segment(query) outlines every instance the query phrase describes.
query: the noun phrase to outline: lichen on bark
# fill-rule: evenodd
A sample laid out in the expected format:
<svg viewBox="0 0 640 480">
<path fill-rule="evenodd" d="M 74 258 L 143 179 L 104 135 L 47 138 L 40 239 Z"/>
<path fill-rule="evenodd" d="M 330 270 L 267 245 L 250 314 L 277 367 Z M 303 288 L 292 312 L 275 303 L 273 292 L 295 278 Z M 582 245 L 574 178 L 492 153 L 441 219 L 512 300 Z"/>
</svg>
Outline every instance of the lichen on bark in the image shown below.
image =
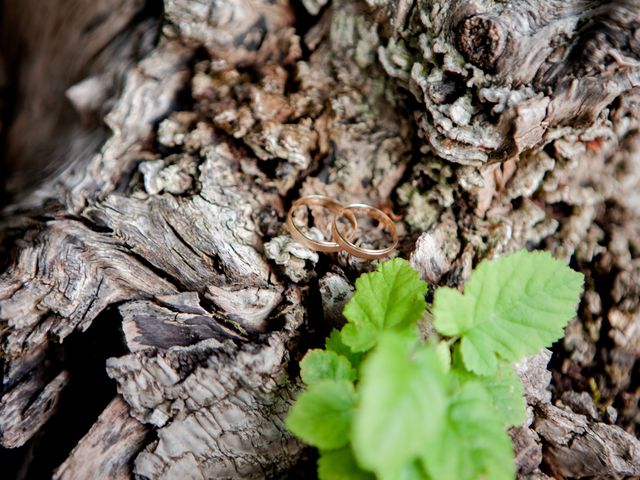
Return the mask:
<svg viewBox="0 0 640 480">
<path fill-rule="evenodd" d="M 134 473 L 143 478 L 272 478 L 294 468 L 305 449 L 284 429 L 282 421 L 298 388 L 295 361 L 342 320 L 340 313 L 357 275 L 375 266 L 344 255 L 318 255 L 293 242 L 283 224 L 287 208 L 297 196 L 322 193 L 344 202 L 369 202 L 399 218 L 400 250 L 432 285 L 462 286 L 477 261 L 523 248 L 545 248 L 587 275 L 585 297 L 547 371 L 545 354 L 528 360 L 519 371 L 528 392 L 529 422 L 511 432 L 520 476 L 639 475 L 636 433 L 638 392 L 631 375 L 638 367 L 640 179 L 638 156 L 640 121 L 640 8 L 634 1 L 549 1 L 337 0 L 333 1 L 237 0 L 210 3 L 199 0 L 166 0 L 159 42 L 121 75 L 122 89 L 107 100 L 101 82 L 83 80 L 70 94 L 78 111 L 95 102 L 112 107 L 105 120 L 112 134 L 99 149 L 58 164 L 60 173 L 15 200 L 0 217 L 0 244 L 7 254 L 0 277 L 0 316 L 4 378 L 0 409 L 1 443 L 11 448 L 26 442 L 46 426 L 66 386 L 67 372 L 48 360 L 70 335 L 83 335 L 104 310 L 114 306 L 127 354 L 108 359 L 106 368 L 120 393 L 57 473 L 72 476 L 111 416 L 127 448 L 93 462 L 96 469 L 121 468 L 134 458 Z M 327 232 L 330 219 L 322 209 L 313 209 L 311 217 L 319 232 Z M 123 418 L 118 400 L 123 398 L 140 429 Z"/>
</svg>

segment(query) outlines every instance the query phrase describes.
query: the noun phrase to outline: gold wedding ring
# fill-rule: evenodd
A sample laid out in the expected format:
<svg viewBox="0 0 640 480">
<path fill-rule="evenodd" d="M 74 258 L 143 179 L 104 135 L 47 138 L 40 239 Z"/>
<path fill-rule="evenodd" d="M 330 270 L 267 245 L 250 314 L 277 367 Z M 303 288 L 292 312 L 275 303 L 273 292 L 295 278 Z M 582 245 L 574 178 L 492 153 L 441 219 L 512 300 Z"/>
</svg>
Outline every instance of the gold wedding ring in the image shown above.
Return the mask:
<svg viewBox="0 0 640 480">
<path fill-rule="evenodd" d="M 386 256 L 395 249 L 399 241 L 397 230 L 395 224 L 388 215 L 376 208 L 365 204 L 352 204 L 343 208 L 336 216 L 333 221 L 332 232 L 335 241 L 344 250 L 352 255 L 360 258 L 372 260 L 381 258 Z M 354 212 L 362 212 L 371 217 L 379 221 L 385 228 L 391 236 L 393 241 L 391 246 L 381 249 L 371 249 L 358 247 L 352 242 L 353 238 L 348 238 L 339 231 L 337 222 L 341 216 L 349 216 L 349 218 L 355 218 Z"/>
<path fill-rule="evenodd" d="M 301 243 L 311 249 L 322 252 L 336 252 L 343 250 L 356 257 L 371 260 L 385 257 L 397 247 L 399 240 L 395 224 L 391 218 L 381 210 L 366 204 L 352 204 L 345 207 L 337 201 L 323 195 L 308 195 L 297 200 L 293 203 L 287 215 L 286 225 L 292 236 Z M 300 206 L 317 206 L 327 208 L 335 214 L 332 223 L 333 242 L 316 240 L 305 235 L 295 223 L 293 219 L 293 214 Z M 360 212 L 379 221 L 392 238 L 392 244 L 388 247 L 381 249 L 371 249 L 358 247 L 353 242 L 357 234 L 358 228 L 355 212 Z M 352 228 L 346 236 L 338 228 L 338 220 L 343 217 L 347 218 Z"/>
<path fill-rule="evenodd" d="M 294 238 L 304 245 L 314 250 L 322 252 L 336 252 L 341 249 L 339 244 L 335 242 L 314 240 L 305 235 L 295 223 L 293 219 L 293 212 L 302 206 L 320 206 L 328 209 L 337 215 L 343 213 L 343 205 L 337 201 L 323 195 L 308 195 L 297 200 L 293 203 L 288 213 L 286 223 L 288 230 Z M 354 214 L 350 212 L 346 215 L 353 228 L 348 240 L 353 240 L 357 232 L 357 223 Z"/>
</svg>

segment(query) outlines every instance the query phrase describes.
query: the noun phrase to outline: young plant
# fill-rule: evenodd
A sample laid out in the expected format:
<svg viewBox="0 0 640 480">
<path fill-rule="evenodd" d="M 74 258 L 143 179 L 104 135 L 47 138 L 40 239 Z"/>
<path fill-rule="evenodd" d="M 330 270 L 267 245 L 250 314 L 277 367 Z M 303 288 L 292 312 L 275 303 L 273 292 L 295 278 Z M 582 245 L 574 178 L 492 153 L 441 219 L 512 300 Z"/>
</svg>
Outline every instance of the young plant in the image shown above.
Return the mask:
<svg viewBox="0 0 640 480">
<path fill-rule="evenodd" d="M 573 316 L 582 290 L 583 277 L 546 253 L 521 251 L 503 258 L 482 262 L 472 274 L 463 292 L 444 287 L 436 289 L 432 311 L 432 321 L 439 338 L 421 339 L 418 324 L 426 310 L 425 297 L 427 286 L 405 260 L 395 259 L 380 264 L 375 272 L 362 275 L 356 282 L 356 291 L 344 310 L 347 322 L 341 331 L 333 330 L 324 348 L 309 351 L 301 362 L 301 377 L 307 387 L 291 408 L 286 425 L 299 439 L 319 449 L 318 475 L 321 480 L 400 479 L 472 480 L 482 478 L 498 480 L 515 478 L 512 448 L 506 429 L 525 422 L 525 404 L 522 387 L 512 364 L 550 344 L 562 336 L 564 327 Z"/>
</svg>

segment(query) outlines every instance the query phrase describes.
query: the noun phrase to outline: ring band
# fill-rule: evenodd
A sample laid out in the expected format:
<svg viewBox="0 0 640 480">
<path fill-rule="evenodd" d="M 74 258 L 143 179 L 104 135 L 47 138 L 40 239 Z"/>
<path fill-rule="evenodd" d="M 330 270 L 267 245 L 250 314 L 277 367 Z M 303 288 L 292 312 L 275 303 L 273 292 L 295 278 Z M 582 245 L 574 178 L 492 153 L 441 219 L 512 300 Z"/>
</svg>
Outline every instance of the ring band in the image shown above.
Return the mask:
<svg viewBox="0 0 640 480">
<path fill-rule="evenodd" d="M 364 204 L 352 204 L 343 208 L 333 220 L 332 229 L 332 233 L 335 241 L 340 247 L 352 255 L 361 258 L 370 260 L 385 257 L 395 249 L 399 241 L 396 226 L 389 216 L 377 208 Z M 345 216 L 350 213 L 350 216 L 355 219 L 354 211 L 363 211 L 369 216 L 381 222 L 392 237 L 393 241 L 392 245 L 383 249 L 370 249 L 358 247 L 351 242 L 352 239 L 346 238 L 338 229 L 337 222 L 340 217 Z"/>
<path fill-rule="evenodd" d="M 287 215 L 286 225 L 291 235 L 302 244 L 314 250 L 322 252 L 336 252 L 340 250 L 340 246 L 337 242 L 321 241 L 317 241 L 306 236 L 293 221 L 293 214 L 296 209 L 301 206 L 320 206 L 328 209 L 336 214 L 343 214 L 343 205 L 337 201 L 323 195 L 309 195 L 294 201 Z M 357 232 L 357 222 L 353 213 L 349 212 L 347 216 L 353 228 L 352 234 L 350 240 L 354 239 Z"/>
</svg>

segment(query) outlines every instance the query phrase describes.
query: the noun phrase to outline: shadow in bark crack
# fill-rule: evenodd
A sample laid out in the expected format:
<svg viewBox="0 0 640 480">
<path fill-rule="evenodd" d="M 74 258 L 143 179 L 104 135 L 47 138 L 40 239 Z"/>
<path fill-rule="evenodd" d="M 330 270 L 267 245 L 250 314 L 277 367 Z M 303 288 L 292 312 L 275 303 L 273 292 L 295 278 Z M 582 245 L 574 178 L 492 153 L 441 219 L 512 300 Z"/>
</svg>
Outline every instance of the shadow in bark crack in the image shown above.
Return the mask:
<svg viewBox="0 0 640 480">
<path fill-rule="evenodd" d="M 116 383 L 106 375 L 104 364 L 107 358 L 127 353 L 120 327 L 121 319 L 116 308 L 112 307 L 99 315 L 87 331 L 70 335 L 63 344 L 57 346 L 56 361 L 60 360 L 60 368 L 68 370 L 70 374 L 69 384 L 64 388 L 58 410 L 37 436 L 22 447 L 14 450 L 0 448 L 0 465 L 2 465 L 2 479 L 31 480 L 50 479 L 54 470 L 64 461 L 80 439 L 86 434 L 103 410 L 116 394 Z"/>
</svg>

